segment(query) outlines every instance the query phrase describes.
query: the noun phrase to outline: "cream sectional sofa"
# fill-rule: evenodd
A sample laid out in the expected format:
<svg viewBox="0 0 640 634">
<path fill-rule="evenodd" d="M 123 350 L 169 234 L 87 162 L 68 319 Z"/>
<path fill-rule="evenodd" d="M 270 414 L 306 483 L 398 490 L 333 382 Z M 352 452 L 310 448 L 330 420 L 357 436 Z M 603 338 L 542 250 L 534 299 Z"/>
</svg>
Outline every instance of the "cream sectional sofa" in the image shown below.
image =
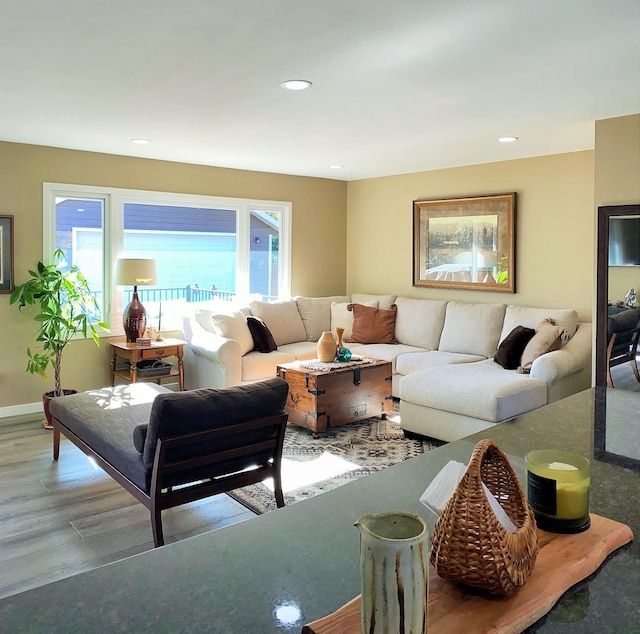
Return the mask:
<svg viewBox="0 0 640 634">
<path fill-rule="evenodd" d="M 185 340 L 185 382 L 188 389 L 246 384 L 275 376 L 277 364 L 316 358 L 316 341 L 323 331 L 345 326 L 345 340 L 350 333 L 352 314 L 345 310 L 349 302 L 384 308 L 396 304 L 395 344 L 364 344 L 344 342 L 354 354 L 388 360 L 392 363 L 392 395 L 400 399 L 401 424 L 405 431 L 451 441 L 490 427 L 589 387 L 591 383 L 591 323 L 577 323 L 577 313 L 569 309 L 528 308 L 515 305 L 467 303 L 380 295 L 354 295 L 317 298 L 298 297 L 289 301 L 270 303 L 255 301 L 231 311 L 227 308 L 201 309 L 183 320 L 182 336 Z M 506 370 L 493 361 L 500 342 L 518 325 L 534 328 L 546 317 L 567 329 L 572 338 L 561 349 L 545 354 L 534 361 L 530 374 L 519 374 L 514 370 Z M 278 348 L 266 354 L 253 349 L 253 339 L 246 323 L 247 315 L 259 316 L 267 325 Z"/>
</svg>

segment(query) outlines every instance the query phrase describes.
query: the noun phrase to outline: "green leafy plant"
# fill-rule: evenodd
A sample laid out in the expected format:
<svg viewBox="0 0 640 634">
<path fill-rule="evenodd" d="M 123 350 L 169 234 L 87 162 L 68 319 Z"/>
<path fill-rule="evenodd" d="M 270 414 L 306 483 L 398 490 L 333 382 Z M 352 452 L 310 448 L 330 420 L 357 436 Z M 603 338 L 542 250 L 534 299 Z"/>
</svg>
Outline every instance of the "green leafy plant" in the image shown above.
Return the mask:
<svg viewBox="0 0 640 634">
<path fill-rule="evenodd" d="M 98 303 L 81 271 L 74 265 L 64 272 L 61 263 L 64 259 L 64 252 L 59 249 L 54 252 L 54 263 L 49 265 L 38 262 L 37 271 L 29 270 L 30 279 L 26 282 L 16 286 L 10 297 L 10 304 L 17 303 L 20 310 L 28 306 L 36 306 L 38 311 L 32 317 L 39 325 L 36 335 L 36 342 L 40 344 L 38 349 L 27 348 L 28 361 L 26 371 L 41 376 L 46 382 L 49 365 L 54 368 L 55 387 L 54 396 L 61 396 L 63 392 L 61 385 L 61 364 L 63 350 L 72 338 L 80 332 L 86 339 L 88 332 L 98 347 L 100 342 L 96 327 L 107 329 L 107 325 L 94 317 L 100 313 Z"/>
</svg>

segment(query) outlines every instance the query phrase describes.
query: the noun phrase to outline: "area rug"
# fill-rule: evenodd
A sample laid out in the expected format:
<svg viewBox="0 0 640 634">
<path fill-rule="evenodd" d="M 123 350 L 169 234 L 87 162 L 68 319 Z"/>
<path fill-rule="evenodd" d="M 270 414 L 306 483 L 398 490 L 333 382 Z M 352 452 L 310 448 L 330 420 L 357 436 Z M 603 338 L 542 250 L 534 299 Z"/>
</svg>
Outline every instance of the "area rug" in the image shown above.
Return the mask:
<svg viewBox="0 0 640 634">
<path fill-rule="evenodd" d="M 285 504 L 289 505 L 336 488 L 348 482 L 365 476 L 421 454 L 445 443 L 434 439 L 406 439 L 396 416 L 384 420 L 376 417 L 334 428 L 322 433 L 320 438 L 314 440 L 309 430 L 289 424 L 285 435 L 282 470 Z M 258 514 L 276 509 L 272 479 L 227 493 L 246 507 Z"/>
</svg>

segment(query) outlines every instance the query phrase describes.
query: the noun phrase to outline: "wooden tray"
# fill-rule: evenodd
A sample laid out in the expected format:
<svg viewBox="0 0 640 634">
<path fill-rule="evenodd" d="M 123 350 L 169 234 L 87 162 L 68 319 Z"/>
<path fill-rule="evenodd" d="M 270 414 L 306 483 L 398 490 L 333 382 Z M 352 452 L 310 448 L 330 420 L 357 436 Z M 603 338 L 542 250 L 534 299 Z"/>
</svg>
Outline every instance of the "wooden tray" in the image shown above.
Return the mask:
<svg viewBox="0 0 640 634">
<path fill-rule="evenodd" d="M 494 634 L 517 634 L 546 614 L 566 590 L 598 569 L 606 557 L 615 550 L 633 539 L 633 534 L 630 528 L 624 524 L 591 514 L 591 527 L 585 532 L 568 536 L 538 530 L 539 551 L 534 569 L 526 583 L 514 596 L 507 598 L 492 598 L 438 577 L 430 564 L 428 630 L 430 634 L 479 634 L 487 632 Z M 304 626 L 301 634 L 360 634 L 360 595 L 334 613 Z"/>
</svg>

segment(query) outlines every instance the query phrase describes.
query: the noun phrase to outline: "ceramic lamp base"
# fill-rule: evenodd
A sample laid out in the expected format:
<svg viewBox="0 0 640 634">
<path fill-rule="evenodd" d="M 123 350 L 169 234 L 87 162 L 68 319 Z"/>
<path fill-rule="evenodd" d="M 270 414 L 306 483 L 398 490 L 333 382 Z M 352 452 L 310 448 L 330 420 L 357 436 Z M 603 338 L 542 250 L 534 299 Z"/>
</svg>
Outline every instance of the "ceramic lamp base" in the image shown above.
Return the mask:
<svg viewBox="0 0 640 634">
<path fill-rule="evenodd" d="M 137 292 L 134 291 L 131 303 L 126 307 L 123 313 L 123 325 L 126 337 L 128 343 L 136 343 L 136 339 L 143 337 L 146 330 L 147 320 L 146 311 L 139 300 Z"/>
</svg>

